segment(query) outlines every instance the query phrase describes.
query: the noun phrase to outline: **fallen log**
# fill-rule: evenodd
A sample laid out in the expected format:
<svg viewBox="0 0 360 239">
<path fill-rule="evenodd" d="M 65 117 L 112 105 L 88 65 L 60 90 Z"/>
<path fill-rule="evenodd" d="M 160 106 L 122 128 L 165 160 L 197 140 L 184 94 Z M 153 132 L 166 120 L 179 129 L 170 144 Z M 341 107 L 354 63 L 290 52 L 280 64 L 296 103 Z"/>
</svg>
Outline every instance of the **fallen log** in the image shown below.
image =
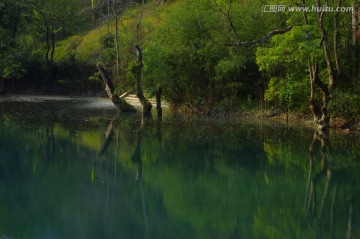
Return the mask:
<svg viewBox="0 0 360 239">
<path fill-rule="evenodd" d="M 107 94 L 107 95 L 112 101 L 115 106 L 122 112 L 136 112 L 136 111 L 135 107 L 126 102 L 126 101 L 123 97 L 117 96 L 119 95 L 114 94 L 115 88 L 110 77 L 108 77 L 104 68 L 101 64 L 97 64 L 97 68 L 104 82 L 105 86 L 105 90 Z"/>
</svg>

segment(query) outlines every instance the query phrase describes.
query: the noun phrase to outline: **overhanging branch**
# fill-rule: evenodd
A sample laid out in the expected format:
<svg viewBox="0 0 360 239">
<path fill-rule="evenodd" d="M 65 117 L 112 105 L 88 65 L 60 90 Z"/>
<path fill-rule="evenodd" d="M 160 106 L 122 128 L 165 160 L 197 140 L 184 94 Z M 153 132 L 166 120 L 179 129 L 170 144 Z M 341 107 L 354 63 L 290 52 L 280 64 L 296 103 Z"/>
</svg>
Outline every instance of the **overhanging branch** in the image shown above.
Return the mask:
<svg viewBox="0 0 360 239">
<path fill-rule="evenodd" d="M 265 42 L 275 35 L 283 34 L 292 30 L 293 26 L 291 25 L 283 29 L 273 30 L 275 31 L 270 32 L 266 35 L 263 38 L 250 41 L 239 42 L 233 43 L 227 43 L 223 45 L 227 46 L 234 47 L 244 46 L 248 46 L 257 45 Z"/>
</svg>

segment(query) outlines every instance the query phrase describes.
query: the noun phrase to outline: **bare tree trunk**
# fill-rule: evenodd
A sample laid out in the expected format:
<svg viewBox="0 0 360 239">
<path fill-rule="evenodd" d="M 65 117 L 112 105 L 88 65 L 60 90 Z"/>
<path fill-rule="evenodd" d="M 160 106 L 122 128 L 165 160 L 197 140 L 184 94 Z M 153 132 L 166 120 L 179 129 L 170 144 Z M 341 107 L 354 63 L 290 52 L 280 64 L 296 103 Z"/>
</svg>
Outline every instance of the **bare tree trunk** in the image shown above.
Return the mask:
<svg viewBox="0 0 360 239">
<path fill-rule="evenodd" d="M 144 96 L 143 92 L 142 87 L 141 77 L 143 64 L 142 61 L 142 52 L 141 48 L 137 45 L 135 46 L 136 50 L 138 59 L 138 66 L 135 73 L 136 74 L 137 84 L 137 94 L 136 94 L 142 106 L 143 110 L 143 115 L 145 116 L 149 116 L 151 115 L 151 111 L 152 105 Z"/>
<path fill-rule="evenodd" d="M 114 39 L 116 54 L 116 77 L 119 78 L 120 76 L 120 65 L 119 67 L 120 61 L 120 57 L 119 44 L 118 39 L 119 41 L 118 26 L 118 17 L 116 13 L 115 4 L 115 0 L 113 0 L 113 12 L 115 20 L 115 34 Z"/>
<path fill-rule="evenodd" d="M 314 84 L 321 90 L 322 94 L 322 100 L 323 104 L 321 108 L 321 116 L 319 120 L 319 113 L 315 105 L 314 97 L 313 94 L 314 90 L 312 87 L 312 97 L 310 100 L 310 108 L 313 113 L 314 117 L 319 129 L 324 130 L 329 128 L 330 122 L 330 118 L 327 110 L 329 102 L 331 98 L 330 94 L 330 90 L 333 89 L 340 77 L 341 71 L 341 66 L 339 52 L 339 12 L 335 13 L 333 21 L 334 21 L 333 26 L 334 27 L 333 32 L 334 36 L 333 49 L 333 54 L 335 58 L 335 67 L 334 65 L 332 57 L 330 50 L 330 45 L 327 32 L 324 25 L 324 18 L 325 12 L 320 12 L 318 15 L 318 21 L 319 29 L 321 37 L 321 42 L 328 71 L 328 84 L 324 84 L 320 79 L 319 76 L 317 63 L 311 67 L 313 67 L 311 72 L 312 76 L 312 84 Z M 320 0 L 316 0 L 317 6 L 319 8 L 321 8 L 321 4 Z M 337 8 L 342 6 L 342 0 L 338 0 Z"/>
<path fill-rule="evenodd" d="M 45 35 L 46 39 L 46 51 L 45 56 L 47 64 L 48 63 L 50 62 L 49 57 L 50 49 L 50 45 L 49 32 L 50 30 L 48 26 L 46 26 L 46 34 L 45 32 L 46 36 Z"/>
<path fill-rule="evenodd" d="M 335 77 L 336 81 L 335 83 L 338 82 L 341 76 L 342 71 L 341 66 L 339 51 L 339 23 L 340 21 L 339 16 L 339 12 L 336 12 L 334 16 L 334 42 L 333 44 L 335 61 L 336 73 Z M 342 0 L 338 0 L 338 3 L 337 8 L 341 9 L 340 8 L 342 4 Z"/>
<path fill-rule="evenodd" d="M 53 63 L 54 61 L 54 56 L 56 44 L 56 36 L 54 31 L 52 31 L 51 34 L 51 47 L 50 58 L 50 62 Z"/>
<path fill-rule="evenodd" d="M 352 48 L 353 46 L 352 53 L 352 84 L 355 85 L 357 80 L 357 77 L 359 73 L 359 65 L 360 67 L 359 61 L 357 57 L 358 56 L 360 51 L 359 40 L 358 41 L 359 35 L 359 26 L 358 28 L 359 20 L 359 0 L 353 0 L 353 4 L 352 21 Z"/>
<path fill-rule="evenodd" d="M 335 74 L 334 73 L 334 65 L 331 57 L 329 44 L 328 35 L 324 25 L 324 18 L 325 12 L 322 12 L 318 14 L 318 21 L 319 29 L 321 36 L 321 43 L 323 47 L 324 55 L 327 66 L 328 72 L 328 82 L 329 88 L 332 88 L 334 81 Z M 321 8 L 321 4 L 320 0 L 316 0 L 317 6 L 319 8 Z"/>
<path fill-rule="evenodd" d="M 17 13 L 15 18 L 14 23 L 12 34 L 12 37 L 15 38 L 18 28 L 20 17 L 22 8 L 20 5 L 17 10 Z"/>
<path fill-rule="evenodd" d="M 156 101 L 157 107 L 156 105 L 157 110 L 157 114 L 160 118 L 162 115 L 162 110 L 161 101 L 162 91 L 162 87 L 160 86 L 157 91 L 156 94 Z"/>
<path fill-rule="evenodd" d="M 310 61 L 309 66 L 311 85 L 311 97 L 309 102 L 310 106 L 310 109 L 313 115 L 314 119 L 314 121 L 317 125 L 318 129 L 323 130 L 328 128 L 330 123 L 330 118 L 327 111 L 327 107 L 330 99 L 330 95 L 328 87 L 320 80 L 319 75 L 319 70 L 318 63 L 313 63 L 315 62 Z M 323 104 L 321 108 L 316 104 L 314 96 L 314 87 L 315 85 L 321 90 L 322 94 L 322 100 Z"/>
<path fill-rule="evenodd" d="M 142 20 L 144 8 L 145 0 L 142 0 L 141 5 L 140 13 L 136 27 L 136 44 L 139 44 L 140 38 L 140 28 Z"/>
<path fill-rule="evenodd" d="M 128 103 L 122 98 L 116 95 L 114 95 L 115 88 L 111 80 L 107 75 L 103 67 L 99 64 L 98 63 L 97 67 L 100 74 L 104 82 L 106 87 L 105 89 L 108 96 L 111 99 L 113 103 L 120 111 L 125 112 L 136 112 L 136 110 L 133 106 Z"/>
</svg>

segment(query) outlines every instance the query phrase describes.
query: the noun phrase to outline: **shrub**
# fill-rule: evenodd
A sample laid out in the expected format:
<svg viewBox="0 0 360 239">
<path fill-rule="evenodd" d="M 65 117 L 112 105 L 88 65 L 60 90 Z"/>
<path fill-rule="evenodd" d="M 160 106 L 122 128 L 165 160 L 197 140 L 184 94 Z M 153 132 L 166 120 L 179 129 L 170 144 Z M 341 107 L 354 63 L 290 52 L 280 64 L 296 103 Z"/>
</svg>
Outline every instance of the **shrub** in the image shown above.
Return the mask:
<svg viewBox="0 0 360 239">
<path fill-rule="evenodd" d="M 340 91 L 335 91 L 332 96 L 332 98 L 329 104 L 329 108 L 331 116 L 335 117 L 356 118 L 360 118 L 360 95 L 355 93 L 344 92 Z"/>
</svg>

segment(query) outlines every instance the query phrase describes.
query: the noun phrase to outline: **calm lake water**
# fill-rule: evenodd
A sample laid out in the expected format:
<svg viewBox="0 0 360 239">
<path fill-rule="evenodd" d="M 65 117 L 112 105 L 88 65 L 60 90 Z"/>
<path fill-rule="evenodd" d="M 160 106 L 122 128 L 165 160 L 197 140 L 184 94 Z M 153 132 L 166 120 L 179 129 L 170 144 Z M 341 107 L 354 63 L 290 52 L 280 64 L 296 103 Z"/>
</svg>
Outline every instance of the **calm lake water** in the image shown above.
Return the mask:
<svg viewBox="0 0 360 239">
<path fill-rule="evenodd" d="M 131 115 L 119 114 L 107 99 L 94 98 L 32 97 L 11 97 L 0 100 L 0 239 L 90 239 L 133 238 L 172 239 L 243 238 L 247 239 L 338 238 L 351 239 L 360 237 L 360 147 L 358 135 L 346 135 L 333 132 L 326 138 L 315 134 L 313 130 L 301 128 L 289 128 L 270 122 L 229 121 L 165 115 L 162 120 L 152 119 L 142 120 L 140 114 Z"/>
</svg>

